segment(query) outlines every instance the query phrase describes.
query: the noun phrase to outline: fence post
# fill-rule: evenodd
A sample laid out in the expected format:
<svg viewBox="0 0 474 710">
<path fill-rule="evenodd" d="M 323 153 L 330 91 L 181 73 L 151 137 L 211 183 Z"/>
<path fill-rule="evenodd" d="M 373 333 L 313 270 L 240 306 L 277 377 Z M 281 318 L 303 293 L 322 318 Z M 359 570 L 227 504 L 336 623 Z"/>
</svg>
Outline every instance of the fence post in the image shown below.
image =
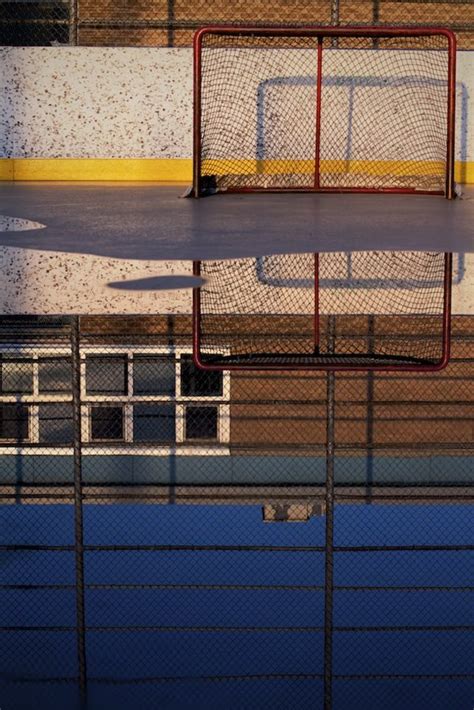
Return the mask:
<svg viewBox="0 0 474 710">
<path fill-rule="evenodd" d="M 78 22 L 79 4 L 79 0 L 69 0 L 69 44 L 73 46 L 78 46 Z"/>
<path fill-rule="evenodd" d="M 324 623 L 324 710 L 332 710 L 333 684 L 333 631 L 334 577 L 334 475 L 335 453 L 335 380 L 336 376 L 334 371 L 328 371 L 326 376 L 327 380 L 326 425 L 326 498 L 325 502 L 326 510 L 325 547 L 325 582 Z M 328 319 L 328 352 L 334 352 L 335 334 L 335 316 L 330 315 Z"/>
<path fill-rule="evenodd" d="M 374 26 L 378 26 L 380 19 L 380 0 L 373 0 L 372 18 L 372 22 Z"/>
<path fill-rule="evenodd" d="M 73 316 L 71 320 L 71 354 L 72 376 L 72 400 L 74 436 L 73 445 L 74 495 L 74 532 L 75 564 L 76 616 L 76 629 L 79 689 L 81 702 L 84 707 L 86 703 L 87 682 L 85 624 L 85 588 L 84 555 L 83 505 L 82 494 L 82 474 L 81 385 L 80 334 L 80 316 Z"/>
<path fill-rule="evenodd" d="M 175 0 L 168 0 L 167 5 L 167 21 L 168 25 L 167 30 L 167 47 L 174 47 L 175 33 L 175 25 L 174 27 L 175 19 Z"/>
</svg>

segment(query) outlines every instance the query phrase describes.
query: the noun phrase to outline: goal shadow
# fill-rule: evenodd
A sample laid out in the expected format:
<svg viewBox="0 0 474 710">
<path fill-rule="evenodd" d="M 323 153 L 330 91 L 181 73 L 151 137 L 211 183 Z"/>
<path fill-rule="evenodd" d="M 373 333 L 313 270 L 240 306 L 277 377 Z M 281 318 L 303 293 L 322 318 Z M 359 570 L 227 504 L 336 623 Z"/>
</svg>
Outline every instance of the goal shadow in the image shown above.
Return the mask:
<svg viewBox="0 0 474 710">
<path fill-rule="evenodd" d="M 447 85 L 447 81 L 413 75 L 407 75 L 395 78 L 388 76 L 381 77 L 375 76 L 342 76 L 338 75 L 322 77 L 322 88 L 341 88 L 347 90 L 347 108 L 344 155 L 344 160 L 349 161 L 353 160 L 353 136 L 354 116 L 358 90 L 376 89 L 383 90 L 389 90 L 399 88 L 425 87 L 429 86 L 443 88 Z M 269 156 L 269 140 L 267 136 L 267 116 L 270 100 L 270 92 L 275 89 L 306 88 L 316 92 L 317 82 L 315 76 L 292 76 L 273 77 L 260 82 L 257 89 L 257 111 L 256 154 L 257 160 L 263 163 Z M 458 149 L 461 165 L 459 180 L 461 184 L 466 182 L 466 170 L 468 139 L 468 103 L 469 95 L 465 82 L 456 82 L 458 129 L 456 133 L 459 137 Z"/>
<path fill-rule="evenodd" d="M 338 278 L 321 278 L 319 282 L 320 289 L 368 289 L 375 289 L 379 290 L 392 289 L 409 290 L 438 287 L 442 285 L 442 279 L 428 280 L 423 280 L 412 278 L 369 277 L 354 273 L 353 263 L 354 259 L 354 252 L 340 253 L 340 261 L 345 273 Z M 278 288 L 293 288 L 312 289 L 314 285 L 314 274 L 309 274 L 307 278 L 298 278 L 284 273 L 280 266 L 278 257 L 272 256 L 263 256 L 255 258 L 255 269 L 257 280 L 263 285 Z M 465 254 L 461 253 L 454 256 L 452 285 L 459 285 L 463 280 L 465 273 Z"/>
</svg>

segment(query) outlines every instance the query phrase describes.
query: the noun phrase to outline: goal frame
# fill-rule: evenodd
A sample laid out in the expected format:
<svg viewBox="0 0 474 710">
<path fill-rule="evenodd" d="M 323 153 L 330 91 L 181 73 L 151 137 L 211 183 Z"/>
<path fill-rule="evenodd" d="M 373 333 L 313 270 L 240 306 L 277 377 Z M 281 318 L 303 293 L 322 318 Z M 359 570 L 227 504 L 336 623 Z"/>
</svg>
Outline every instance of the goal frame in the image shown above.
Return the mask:
<svg viewBox="0 0 474 710">
<path fill-rule="evenodd" d="M 339 193 L 386 193 L 442 195 L 449 199 L 455 198 L 454 166 L 455 160 L 455 105 L 456 83 L 456 37 L 452 31 L 441 27 L 393 27 L 357 26 L 345 27 L 323 26 L 287 27 L 257 27 L 249 26 L 241 27 L 217 25 L 204 27 L 195 32 L 193 45 L 194 61 L 193 79 L 194 93 L 193 126 L 193 196 L 197 198 L 203 195 L 201 175 L 202 159 L 202 53 L 203 41 L 207 35 L 216 35 L 234 37 L 313 37 L 317 39 L 318 66 L 316 81 L 315 178 L 313 187 L 227 187 L 225 192 L 307 192 L 320 193 L 324 192 Z M 341 187 L 320 185 L 320 149 L 323 39 L 328 38 L 336 39 L 353 37 L 368 38 L 375 41 L 386 38 L 444 37 L 447 41 L 448 66 L 447 71 L 447 117 L 444 190 L 424 190 L 411 187 Z"/>
<path fill-rule="evenodd" d="M 402 357 L 398 363 L 384 363 L 382 359 L 362 364 L 351 364 L 349 357 L 343 364 L 335 355 L 334 363 L 328 362 L 329 356 L 324 356 L 324 361 L 315 354 L 311 362 L 298 362 L 298 356 L 289 356 L 287 363 L 258 362 L 252 361 L 252 354 L 249 355 L 247 360 L 236 363 L 227 362 L 225 356 L 220 360 L 214 355 L 208 361 L 202 351 L 202 330 L 201 287 L 193 287 L 192 318 L 193 360 L 196 367 L 204 371 L 315 371 L 400 372 L 432 373 L 442 370 L 449 364 L 451 347 L 451 315 L 453 256 L 451 252 L 444 252 L 443 298 L 442 309 L 439 315 L 441 330 L 439 338 L 441 342 L 439 359 L 432 362 L 408 362 Z M 319 333 L 319 254 L 315 253 L 314 290 L 314 331 L 315 345 L 318 345 Z M 194 260 L 193 265 L 193 276 L 201 277 L 201 260 Z"/>
</svg>

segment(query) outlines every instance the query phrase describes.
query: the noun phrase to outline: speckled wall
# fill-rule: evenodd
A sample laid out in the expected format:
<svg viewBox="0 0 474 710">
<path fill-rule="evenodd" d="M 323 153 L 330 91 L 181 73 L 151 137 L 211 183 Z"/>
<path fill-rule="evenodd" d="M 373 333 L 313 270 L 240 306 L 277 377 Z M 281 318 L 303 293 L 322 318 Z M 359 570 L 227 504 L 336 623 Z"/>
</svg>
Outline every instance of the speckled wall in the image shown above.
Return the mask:
<svg viewBox="0 0 474 710">
<path fill-rule="evenodd" d="M 0 110 L 1 132 L 0 157 L 33 158 L 85 158 L 89 157 L 128 158 L 190 158 L 192 153 L 192 53 L 191 49 L 113 48 L 43 48 L 0 48 Z M 474 160 L 473 122 L 470 117 L 474 110 L 474 51 L 458 53 L 457 160 Z"/>
<path fill-rule="evenodd" d="M 35 158 L 71 158 L 104 157 L 171 158 L 190 157 L 192 150 L 192 56 L 189 50 L 128 48 L 0 48 L 0 157 Z"/>
<path fill-rule="evenodd" d="M 23 313 L 30 314 L 69 314 L 80 313 L 157 314 L 190 313 L 192 308 L 192 292 L 190 288 L 166 288 L 154 291 L 134 291 L 112 288 L 107 284 L 153 277 L 188 276 L 192 275 L 192 263 L 188 261 L 158 262 L 132 262 L 81 255 L 65 255 L 7 248 L 0 248 L 0 268 L 4 285 L 0 292 L 0 313 L 7 314 Z M 474 315 L 474 254 L 456 256 L 453 295 L 453 313 Z"/>
<path fill-rule="evenodd" d="M 1 48 L 0 53 L 0 157 L 34 158 L 149 157 L 177 158 L 190 156 L 192 144 L 190 98 L 192 90 L 192 58 L 189 51 L 166 49 L 38 48 Z M 0 250 L 0 264 L 3 280 L 0 301 L 0 313 L 178 313 L 191 311 L 191 289 L 174 289 L 151 292 L 120 291 L 108 287 L 107 283 L 159 275 L 190 274 L 192 264 L 180 262 L 130 262 L 86 256 L 68 256 L 4 248 Z"/>
<path fill-rule="evenodd" d="M 192 274 L 192 262 L 175 261 L 171 262 L 131 262 L 90 256 L 58 254 L 1 247 L 0 252 L 0 268 L 2 276 L 2 287 L 0 291 L 0 314 L 66 314 L 85 313 L 152 314 L 191 313 L 191 292 L 189 288 L 167 289 L 152 291 L 125 291 L 109 287 L 109 283 L 161 276 L 187 276 Z"/>
</svg>

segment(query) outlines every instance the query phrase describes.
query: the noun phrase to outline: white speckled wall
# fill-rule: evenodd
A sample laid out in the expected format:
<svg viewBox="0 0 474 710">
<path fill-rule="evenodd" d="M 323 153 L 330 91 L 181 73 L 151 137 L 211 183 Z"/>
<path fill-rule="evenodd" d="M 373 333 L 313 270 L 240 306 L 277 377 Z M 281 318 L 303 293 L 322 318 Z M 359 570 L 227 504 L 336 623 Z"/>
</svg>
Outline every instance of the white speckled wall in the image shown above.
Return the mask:
<svg viewBox="0 0 474 710">
<path fill-rule="evenodd" d="M 0 314 L 59 314 L 92 313 L 154 314 L 187 313 L 191 312 L 191 290 L 187 288 L 152 291 L 125 291 L 108 287 L 109 283 L 161 276 L 190 276 L 192 272 L 192 262 L 177 261 L 169 262 L 132 262 L 82 255 L 65 255 L 4 247 L 0 249 L 0 268 L 2 276 L 2 288 L 0 292 Z"/>
<path fill-rule="evenodd" d="M 192 151 L 190 98 L 192 90 L 192 58 L 190 50 L 81 48 L 0 48 L 0 157 L 33 158 L 148 157 L 176 158 L 189 157 Z M 108 282 L 162 275 L 190 274 L 192 265 L 181 262 L 157 263 L 130 262 L 86 256 L 68 256 L 4 248 L 0 250 L 0 265 L 4 285 L 0 293 L 0 313 L 10 313 L 178 313 L 191 311 L 191 290 L 183 289 L 148 292 L 121 291 L 107 287 Z"/>
<path fill-rule="evenodd" d="M 89 157 L 142 158 L 190 158 L 192 153 L 192 53 L 191 49 L 137 48 L 15 48 L 0 48 L 0 157 L 33 158 L 85 158 Z M 457 159 L 474 160 L 473 121 L 471 117 L 474 110 L 474 52 L 465 51 L 458 54 Z"/>
<path fill-rule="evenodd" d="M 0 48 L 0 157 L 33 158 L 69 158 L 104 157 L 171 158 L 190 157 L 192 150 L 191 126 L 192 56 L 189 49 L 97 48 L 7 48 Z"/>
</svg>

